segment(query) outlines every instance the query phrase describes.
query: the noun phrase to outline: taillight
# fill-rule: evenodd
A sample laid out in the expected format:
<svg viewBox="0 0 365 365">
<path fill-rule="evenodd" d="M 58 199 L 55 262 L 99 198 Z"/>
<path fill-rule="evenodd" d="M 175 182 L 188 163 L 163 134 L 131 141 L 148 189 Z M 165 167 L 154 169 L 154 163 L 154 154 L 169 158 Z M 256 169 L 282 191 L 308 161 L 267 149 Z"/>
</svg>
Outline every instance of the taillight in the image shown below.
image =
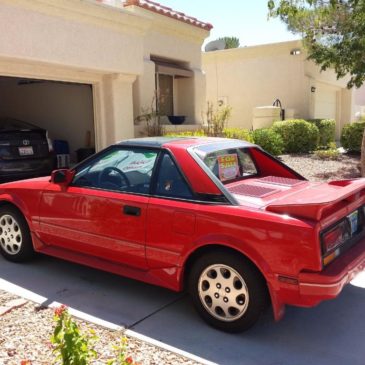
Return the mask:
<svg viewBox="0 0 365 365">
<path fill-rule="evenodd" d="M 349 220 L 345 219 L 328 231 L 322 235 L 322 239 L 324 251 L 324 254 L 328 254 L 346 241 L 351 237 L 351 226 Z"/>
<path fill-rule="evenodd" d="M 48 134 L 48 130 L 46 133 L 46 140 L 47 138 L 49 152 L 53 152 L 53 145 L 52 141 L 49 137 Z"/>
<path fill-rule="evenodd" d="M 365 216 L 364 213 L 364 205 L 362 208 L 356 210 L 349 214 L 336 224 L 328 229 L 321 233 L 322 253 L 324 266 L 332 261 L 349 247 L 356 242 L 352 239 L 359 235 L 363 234 L 365 226 L 364 221 Z"/>
</svg>

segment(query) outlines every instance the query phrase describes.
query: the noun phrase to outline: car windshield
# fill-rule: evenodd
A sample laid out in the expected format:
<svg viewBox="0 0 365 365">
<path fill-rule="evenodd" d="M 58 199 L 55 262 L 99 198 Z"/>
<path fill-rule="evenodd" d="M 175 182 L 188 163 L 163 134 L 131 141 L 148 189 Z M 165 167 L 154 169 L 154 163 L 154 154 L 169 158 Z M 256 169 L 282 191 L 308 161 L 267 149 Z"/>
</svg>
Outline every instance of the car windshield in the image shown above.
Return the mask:
<svg viewBox="0 0 365 365">
<path fill-rule="evenodd" d="M 152 172 L 155 162 L 157 156 L 157 152 L 143 149 L 121 149 L 113 148 L 89 163 L 77 173 L 73 182 L 75 184 L 81 184 L 85 185 L 85 181 L 88 182 L 92 181 L 94 178 L 99 179 L 121 175 L 127 178 L 129 182 L 129 185 L 144 183 L 151 178 Z M 93 186 L 101 185 L 99 184 L 103 181 L 99 181 L 98 183 L 94 182 Z"/>
<path fill-rule="evenodd" d="M 255 175 L 258 173 L 254 162 L 250 154 L 245 146 L 239 145 L 232 143 L 233 144 L 211 145 L 203 145 L 193 149 L 198 157 L 202 160 L 207 167 L 221 182 L 225 184 Z"/>
<path fill-rule="evenodd" d="M 8 118 L 6 119 L 1 119 L 0 122 L 0 130 L 7 131 L 12 130 L 10 131 L 17 130 L 30 130 L 39 129 L 39 128 L 29 123 L 22 121 L 21 121 L 14 119 Z"/>
</svg>

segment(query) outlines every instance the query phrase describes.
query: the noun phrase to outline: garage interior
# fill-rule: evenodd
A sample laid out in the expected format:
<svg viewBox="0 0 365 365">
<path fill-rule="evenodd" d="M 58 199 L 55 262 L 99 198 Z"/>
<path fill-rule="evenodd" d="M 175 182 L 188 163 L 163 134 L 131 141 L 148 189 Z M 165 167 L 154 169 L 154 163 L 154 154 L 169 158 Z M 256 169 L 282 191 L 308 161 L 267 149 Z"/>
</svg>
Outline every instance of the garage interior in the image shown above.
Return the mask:
<svg viewBox="0 0 365 365">
<path fill-rule="evenodd" d="M 55 152 L 59 154 L 65 154 L 67 158 L 58 159 L 58 166 L 56 161 L 55 167 L 68 167 L 83 159 L 95 151 L 95 139 L 94 116 L 92 85 L 46 80 L 0 76 L 0 119 L 11 118 L 28 122 L 47 130 L 50 138 L 54 142 Z"/>
</svg>

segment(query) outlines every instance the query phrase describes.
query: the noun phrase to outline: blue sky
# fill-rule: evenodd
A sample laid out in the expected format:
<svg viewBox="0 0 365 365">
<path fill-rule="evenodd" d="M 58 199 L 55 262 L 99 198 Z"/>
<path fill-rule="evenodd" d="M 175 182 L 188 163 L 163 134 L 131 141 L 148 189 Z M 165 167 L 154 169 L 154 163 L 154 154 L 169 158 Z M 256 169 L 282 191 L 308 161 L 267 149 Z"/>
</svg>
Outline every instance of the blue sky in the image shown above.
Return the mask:
<svg viewBox="0 0 365 365">
<path fill-rule="evenodd" d="M 239 38 L 241 46 L 247 46 L 291 40 L 300 38 L 286 31 L 286 26 L 277 19 L 273 19 L 267 20 L 267 0 L 165 0 L 159 0 L 161 4 L 195 17 L 203 21 L 211 23 L 214 27 L 208 40 L 214 40 L 220 37 L 227 36 L 235 36 Z"/>
</svg>

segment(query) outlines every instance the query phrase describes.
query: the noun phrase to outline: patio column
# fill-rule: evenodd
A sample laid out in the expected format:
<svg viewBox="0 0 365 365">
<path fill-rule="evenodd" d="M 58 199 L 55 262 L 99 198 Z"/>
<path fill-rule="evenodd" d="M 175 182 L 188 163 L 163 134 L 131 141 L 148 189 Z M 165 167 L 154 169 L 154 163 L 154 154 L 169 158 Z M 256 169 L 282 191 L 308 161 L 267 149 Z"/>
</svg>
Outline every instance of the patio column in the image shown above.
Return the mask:
<svg viewBox="0 0 365 365">
<path fill-rule="evenodd" d="M 143 114 L 142 111 L 150 108 L 154 97 L 155 97 L 155 88 L 156 90 L 155 81 L 155 63 L 149 59 L 145 58 L 143 62 L 143 74 L 138 76 L 136 81 L 133 86 L 134 112 L 134 117 Z"/>
<path fill-rule="evenodd" d="M 193 103 L 194 121 L 195 124 L 199 124 L 203 122 L 202 117 L 206 109 L 206 77 L 204 72 L 200 69 L 193 69 L 194 75 L 193 81 L 194 83 L 193 89 L 194 91 L 194 99 Z"/>
<path fill-rule="evenodd" d="M 100 99 L 100 103 L 96 103 L 101 110 L 102 119 L 97 127 L 101 147 L 105 147 L 120 140 L 134 137 L 133 97 L 133 90 L 132 85 L 136 78 L 136 75 L 113 74 L 104 76 L 99 91 Z"/>
</svg>

